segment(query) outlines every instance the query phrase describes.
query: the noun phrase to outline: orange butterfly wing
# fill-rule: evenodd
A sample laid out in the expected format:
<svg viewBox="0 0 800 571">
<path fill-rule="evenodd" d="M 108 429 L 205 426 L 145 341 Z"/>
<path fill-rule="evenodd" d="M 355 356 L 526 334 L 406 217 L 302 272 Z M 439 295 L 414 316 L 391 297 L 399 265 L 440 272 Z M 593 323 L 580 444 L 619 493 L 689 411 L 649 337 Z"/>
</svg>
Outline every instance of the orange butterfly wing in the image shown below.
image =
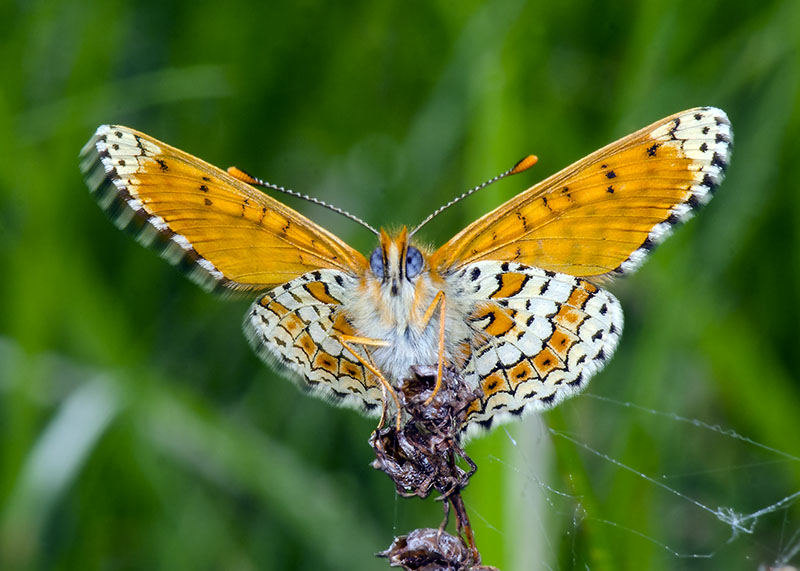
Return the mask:
<svg viewBox="0 0 800 571">
<path fill-rule="evenodd" d="M 365 258 L 335 236 L 298 213 L 210 164 L 137 131 L 122 126 L 101 126 L 81 152 L 81 168 L 96 199 L 118 227 L 131 232 L 145 245 L 159 249 L 162 256 L 172 263 L 183 267 L 193 279 L 206 289 L 261 290 L 269 289 L 315 269 L 334 269 L 358 276 L 368 267 Z"/>
<path fill-rule="evenodd" d="M 708 201 L 723 177 L 732 145 L 732 132 L 726 114 L 719 109 L 707 107 L 688 110 L 663 119 L 599 150 L 525 191 L 468 226 L 433 254 L 430 265 L 443 271 L 457 269 L 474 262 L 486 260 L 511 261 L 581 277 L 624 274 L 635 269 L 654 246 L 665 238 L 673 226 L 689 218 L 695 209 Z"/>
</svg>

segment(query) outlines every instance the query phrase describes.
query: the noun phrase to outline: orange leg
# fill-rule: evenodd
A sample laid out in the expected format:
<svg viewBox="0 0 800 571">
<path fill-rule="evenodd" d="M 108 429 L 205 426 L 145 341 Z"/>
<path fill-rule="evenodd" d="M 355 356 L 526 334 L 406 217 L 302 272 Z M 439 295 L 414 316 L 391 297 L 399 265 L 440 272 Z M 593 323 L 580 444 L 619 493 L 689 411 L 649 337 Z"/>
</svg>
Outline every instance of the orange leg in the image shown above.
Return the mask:
<svg viewBox="0 0 800 571">
<path fill-rule="evenodd" d="M 377 377 L 381 383 L 383 394 L 384 392 L 384 408 L 378 428 L 382 427 L 385 418 L 386 408 L 386 402 L 385 395 L 387 391 L 392 397 L 395 403 L 397 411 L 396 426 L 399 433 L 401 429 L 402 411 L 399 399 L 395 390 L 378 369 L 369 361 L 365 359 L 355 351 L 351 344 L 379 347 L 386 347 L 390 345 L 387 341 L 363 337 L 344 335 L 337 335 L 336 338 L 348 352 L 350 352 L 360 363 Z"/>
<path fill-rule="evenodd" d="M 446 305 L 446 297 L 443 291 L 439 291 L 423 316 L 422 321 L 423 328 L 427 326 L 432 317 L 437 305 L 440 305 L 440 315 L 438 353 L 438 361 L 437 378 L 434 390 L 430 397 L 426 400 L 424 404 L 429 404 L 441 388 L 443 373 L 443 369 L 445 358 L 444 353 Z"/>
</svg>

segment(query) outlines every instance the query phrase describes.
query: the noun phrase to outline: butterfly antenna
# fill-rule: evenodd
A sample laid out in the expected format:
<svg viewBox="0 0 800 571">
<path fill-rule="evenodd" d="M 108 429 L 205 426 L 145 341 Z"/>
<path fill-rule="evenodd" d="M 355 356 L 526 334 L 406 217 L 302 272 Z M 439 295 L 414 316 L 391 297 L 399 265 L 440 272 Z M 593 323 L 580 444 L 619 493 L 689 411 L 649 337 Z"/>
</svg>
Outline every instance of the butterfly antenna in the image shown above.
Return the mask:
<svg viewBox="0 0 800 571">
<path fill-rule="evenodd" d="M 335 212 L 361 225 L 369 230 L 377 236 L 380 236 L 379 232 L 369 224 L 352 214 L 318 199 L 268 182 L 253 176 L 243 171 L 237 167 L 232 166 L 227 169 L 228 174 L 241 181 L 251 185 L 264 187 L 317 204 Z"/>
<path fill-rule="evenodd" d="M 528 169 L 538 162 L 538 158 L 534 155 L 528 155 L 517 163 L 510 169 L 463 193 L 463 194 L 437 209 L 425 219 L 409 233 L 409 237 L 412 236 L 421 228 L 442 212 L 474 193 L 506 177 L 520 173 Z"/>
</svg>

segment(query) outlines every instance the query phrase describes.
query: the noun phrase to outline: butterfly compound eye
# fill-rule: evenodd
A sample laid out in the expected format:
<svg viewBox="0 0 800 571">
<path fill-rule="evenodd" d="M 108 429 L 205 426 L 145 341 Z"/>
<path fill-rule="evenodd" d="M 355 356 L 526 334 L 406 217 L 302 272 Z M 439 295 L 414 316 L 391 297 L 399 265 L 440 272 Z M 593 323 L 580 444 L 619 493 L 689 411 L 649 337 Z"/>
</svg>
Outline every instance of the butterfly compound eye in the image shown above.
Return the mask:
<svg viewBox="0 0 800 571">
<path fill-rule="evenodd" d="M 421 272 L 423 265 L 423 258 L 421 252 L 413 246 L 409 246 L 407 251 L 406 262 L 406 274 L 408 278 L 412 278 L 416 276 Z"/>
<path fill-rule="evenodd" d="M 382 280 L 384 276 L 384 272 L 383 253 L 381 247 L 377 247 L 372 253 L 370 257 L 370 267 L 374 275 Z"/>
</svg>

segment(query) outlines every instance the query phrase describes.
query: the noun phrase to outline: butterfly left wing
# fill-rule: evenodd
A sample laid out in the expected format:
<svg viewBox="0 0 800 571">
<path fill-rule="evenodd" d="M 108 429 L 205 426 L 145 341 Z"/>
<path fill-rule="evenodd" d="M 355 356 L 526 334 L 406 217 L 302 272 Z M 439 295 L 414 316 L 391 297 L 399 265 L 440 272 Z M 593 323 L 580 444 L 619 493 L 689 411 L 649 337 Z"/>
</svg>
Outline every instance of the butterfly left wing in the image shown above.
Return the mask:
<svg viewBox="0 0 800 571">
<path fill-rule="evenodd" d="M 601 149 L 520 194 L 468 226 L 435 252 L 431 259 L 432 266 L 445 273 L 482 260 L 511 261 L 581 277 L 621 275 L 636 269 L 651 249 L 665 239 L 672 227 L 690 217 L 696 209 L 709 200 L 722 179 L 729 160 L 732 138 L 730 123 L 722 110 L 710 107 L 692 109 L 670 116 Z"/>
<path fill-rule="evenodd" d="M 470 264 L 446 278 L 453 290 L 454 297 L 472 304 L 474 309 L 466 321 L 470 329 L 468 357 L 462 371 L 465 378 L 477 377 L 483 395 L 472 403 L 465 424 L 468 433 L 479 426 L 486 428 L 499 421 L 526 412 L 551 408 L 566 398 L 583 390 L 591 377 L 603 367 L 614 351 L 622 331 L 623 319 L 620 304 L 612 294 L 580 278 L 511 262 L 484 261 Z"/>
<path fill-rule="evenodd" d="M 118 227 L 131 233 L 144 245 L 156 249 L 167 261 L 184 269 L 193 280 L 208 290 L 266 290 L 313 270 L 332 269 L 356 276 L 367 268 L 364 257 L 335 236 L 295 211 L 204 161 L 130 128 L 106 125 L 100 127 L 81 152 L 81 167 L 91 192 L 101 207 Z"/>
</svg>

